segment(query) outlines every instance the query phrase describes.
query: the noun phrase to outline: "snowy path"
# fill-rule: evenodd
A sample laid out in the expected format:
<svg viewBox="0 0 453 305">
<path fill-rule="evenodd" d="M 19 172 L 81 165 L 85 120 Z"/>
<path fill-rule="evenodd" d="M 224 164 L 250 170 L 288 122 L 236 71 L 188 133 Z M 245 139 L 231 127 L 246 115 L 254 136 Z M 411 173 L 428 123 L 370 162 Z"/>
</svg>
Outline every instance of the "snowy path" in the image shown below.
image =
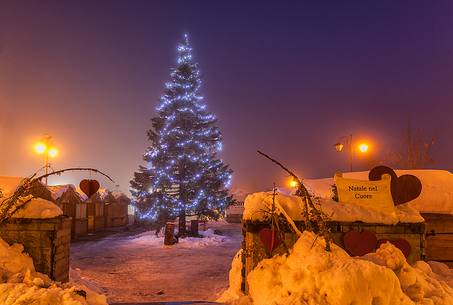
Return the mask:
<svg viewBox="0 0 453 305">
<path fill-rule="evenodd" d="M 221 230 L 223 236 L 216 235 L 201 239 L 191 239 L 171 247 L 164 247 L 161 240 L 156 238 L 149 232 L 126 236 L 122 234 L 106 237 L 98 241 L 88 241 L 78 242 L 71 245 L 71 268 L 76 269 L 82 278 L 91 282 L 102 290 L 108 297 L 110 303 L 173 302 L 178 301 L 213 301 L 228 287 L 228 273 L 232 258 L 241 245 L 242 237 L 239 224 L 228 224 L 224 222 L 211 223 L 209 227 Z"/>
</svg>

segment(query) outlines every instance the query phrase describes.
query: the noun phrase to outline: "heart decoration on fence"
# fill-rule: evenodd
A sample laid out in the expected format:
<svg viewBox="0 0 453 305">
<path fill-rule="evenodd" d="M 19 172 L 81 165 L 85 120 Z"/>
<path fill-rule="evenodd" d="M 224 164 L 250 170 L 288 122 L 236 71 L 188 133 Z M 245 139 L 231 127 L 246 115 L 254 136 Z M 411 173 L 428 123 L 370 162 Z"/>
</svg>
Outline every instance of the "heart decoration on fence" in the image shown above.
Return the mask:
<svg viewBox="0 0 453 305">
<path fill-rule="evenodd" d="M 89 198 L 90 198 L 99 190 L 100 186 L 99 182 L 96 180 L 89 179 L 85 179 L 80 182 L 79 186 L 83 193 Z"/>
<path fill-rule="evenodd" d="M 259 237 L 265 248 L 268 252 L 268 253 L 272 253 L 282 242 L 282 241 L 277 230 L 268 228 L 264 228 L 259 231 Z"/>
<path fill-rule="evenodd" d="M 344 235 L 343 239 L 345 248 L 353 256 L 362 256 L 368 253 L 375 251 L 377 242 L 377 238 L 375 234 L 367 230 L 360 231 L 351 230 Z"/>
<path fill-rule="evenodd" d="M 391 192 L 394 203 L 397 205 L 406 203 L 415 199 L 421 194 L 422 189 L 422 185 L 420 181 L 416 176 L 412 175 L 403 175 L 398 177 L 394 170 L 386 166 L 377 166 L 372 169 L 369 173 L 369 180 L 374 181 L 381 180 L 383 174 L 389 174 L 391 177 Z"/>
<path fill-rule="evenodd" d="M 343 239 L 344 245 L 349 254 L 353 256 L 362 256 L 368 253 L 374 252 L 384 243 L 389 242 L 402 251 L 406 258 L 410 255 L 411 251 L 411 247 L 410 243 L 406 240 L 402 238 L 394 239 L 395 240 L 382 239 L 378 240 L 375 233 L 367 230 L 362 230 L 361 232 L 354 230 L 352 230 L 344 234 Z"/>
</svg>

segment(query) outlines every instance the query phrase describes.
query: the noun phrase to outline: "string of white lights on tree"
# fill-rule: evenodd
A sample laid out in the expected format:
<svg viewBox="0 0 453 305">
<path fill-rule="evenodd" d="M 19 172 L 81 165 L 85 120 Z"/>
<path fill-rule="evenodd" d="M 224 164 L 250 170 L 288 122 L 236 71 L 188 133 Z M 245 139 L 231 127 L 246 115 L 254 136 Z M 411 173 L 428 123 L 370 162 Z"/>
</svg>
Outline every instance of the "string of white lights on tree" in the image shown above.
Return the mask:
<svg viewBox="0 0 453 305">
<path fill-rule="evenodd" d="M 168 219 L 183 215 L 202 215 L 217 219 L 230 203 L 232 199 L 228 192 L 232 177 L 232 170 L 220 160 L 217 155 L 222 150 L 222 137 L 219 129 L 215 126 L 216 120 L 215 115 L 207 111 L 203 98 L 200 94 L 201 80 L 198 64 L 193 62 L 192 50 L 187 33 L 177 48 L 177 68 L 172 70 L 170 77 L 170 81 L 165 84 L 165 90 L 156 109 L 158 115 L 152 119 L 152 128 L 147 132 L 151 145 L 145 153 L 143 158 L 148 166 L 140 166 L 131 183 L 131 192 L 140 217 L 149 220 Z"/>
</svg>

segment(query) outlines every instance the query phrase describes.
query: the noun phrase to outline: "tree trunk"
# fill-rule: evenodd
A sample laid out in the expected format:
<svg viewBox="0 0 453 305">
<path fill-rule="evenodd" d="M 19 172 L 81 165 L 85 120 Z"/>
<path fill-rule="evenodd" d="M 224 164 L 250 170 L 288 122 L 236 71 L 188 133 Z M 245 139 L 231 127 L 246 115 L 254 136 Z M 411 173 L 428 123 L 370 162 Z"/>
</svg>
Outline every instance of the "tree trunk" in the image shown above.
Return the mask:
<svg viewBox="0 0 453 305">
<path fill-rule="evenodd" d="M 179 232 L 178 234 L 181 238 L 181 236 L 185 236 L 187 235 L 186 226 L 186 215 L 185 210 L 182 210 L 179 215 L 179 228 L 178 226 Z"/>
</svg>

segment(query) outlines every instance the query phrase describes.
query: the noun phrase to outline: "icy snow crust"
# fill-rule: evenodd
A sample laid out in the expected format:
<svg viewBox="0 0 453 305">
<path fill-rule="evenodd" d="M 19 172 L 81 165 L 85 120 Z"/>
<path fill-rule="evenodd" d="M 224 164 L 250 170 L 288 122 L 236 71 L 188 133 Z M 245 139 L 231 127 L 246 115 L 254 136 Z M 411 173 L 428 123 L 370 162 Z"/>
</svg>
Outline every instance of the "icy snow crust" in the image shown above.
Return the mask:
<svg viewBox="0 0 453 305">
<path fill-rule="evenodd" d="M 19 244 L 15 244 L 10 246 L 0 238 L 0 304 L 7 305 L 41 304 L 50 305 L 107 305 L 106 297 L 96 293 L 84 286 L 73 283 L 69 283 L 62 285 L 49 279 L 48 276 L 35 271 L 32 259 L 27 254 L 23 253 L 23 246 Z M 86 298 L 75 292 L 82 290 L 86 292 Z"/>
<path fill-rule="evenodd" d="M 281 305 L 392 305 L 412 305 L 416 304 L 433 305 L 448 305 L 453 304 L 453 290 L 447 283 L 452 280 L 453 272 L 444 265 L 439 263 L 428 264 L 424 262 L 418 262 L 412 267 L 406 261 L 401 251 L 389 243 L 384 244 L 375 252 L 362 257 L 352 258 L 342 249 L 335 244 L 331 245 L 332 251 L 326 253 L 324 240 L 310 232 L 305 231 L 287 255 L 277 255 L 272 258 L 261 261 L 257 266 L 247 277 L 249 296 L 243 296 L 240 290 L 241 270 L 240 252 L 235 256 L 230 273 L 230 287 L 219 300 L 230 304 Z"/>
</svg>

